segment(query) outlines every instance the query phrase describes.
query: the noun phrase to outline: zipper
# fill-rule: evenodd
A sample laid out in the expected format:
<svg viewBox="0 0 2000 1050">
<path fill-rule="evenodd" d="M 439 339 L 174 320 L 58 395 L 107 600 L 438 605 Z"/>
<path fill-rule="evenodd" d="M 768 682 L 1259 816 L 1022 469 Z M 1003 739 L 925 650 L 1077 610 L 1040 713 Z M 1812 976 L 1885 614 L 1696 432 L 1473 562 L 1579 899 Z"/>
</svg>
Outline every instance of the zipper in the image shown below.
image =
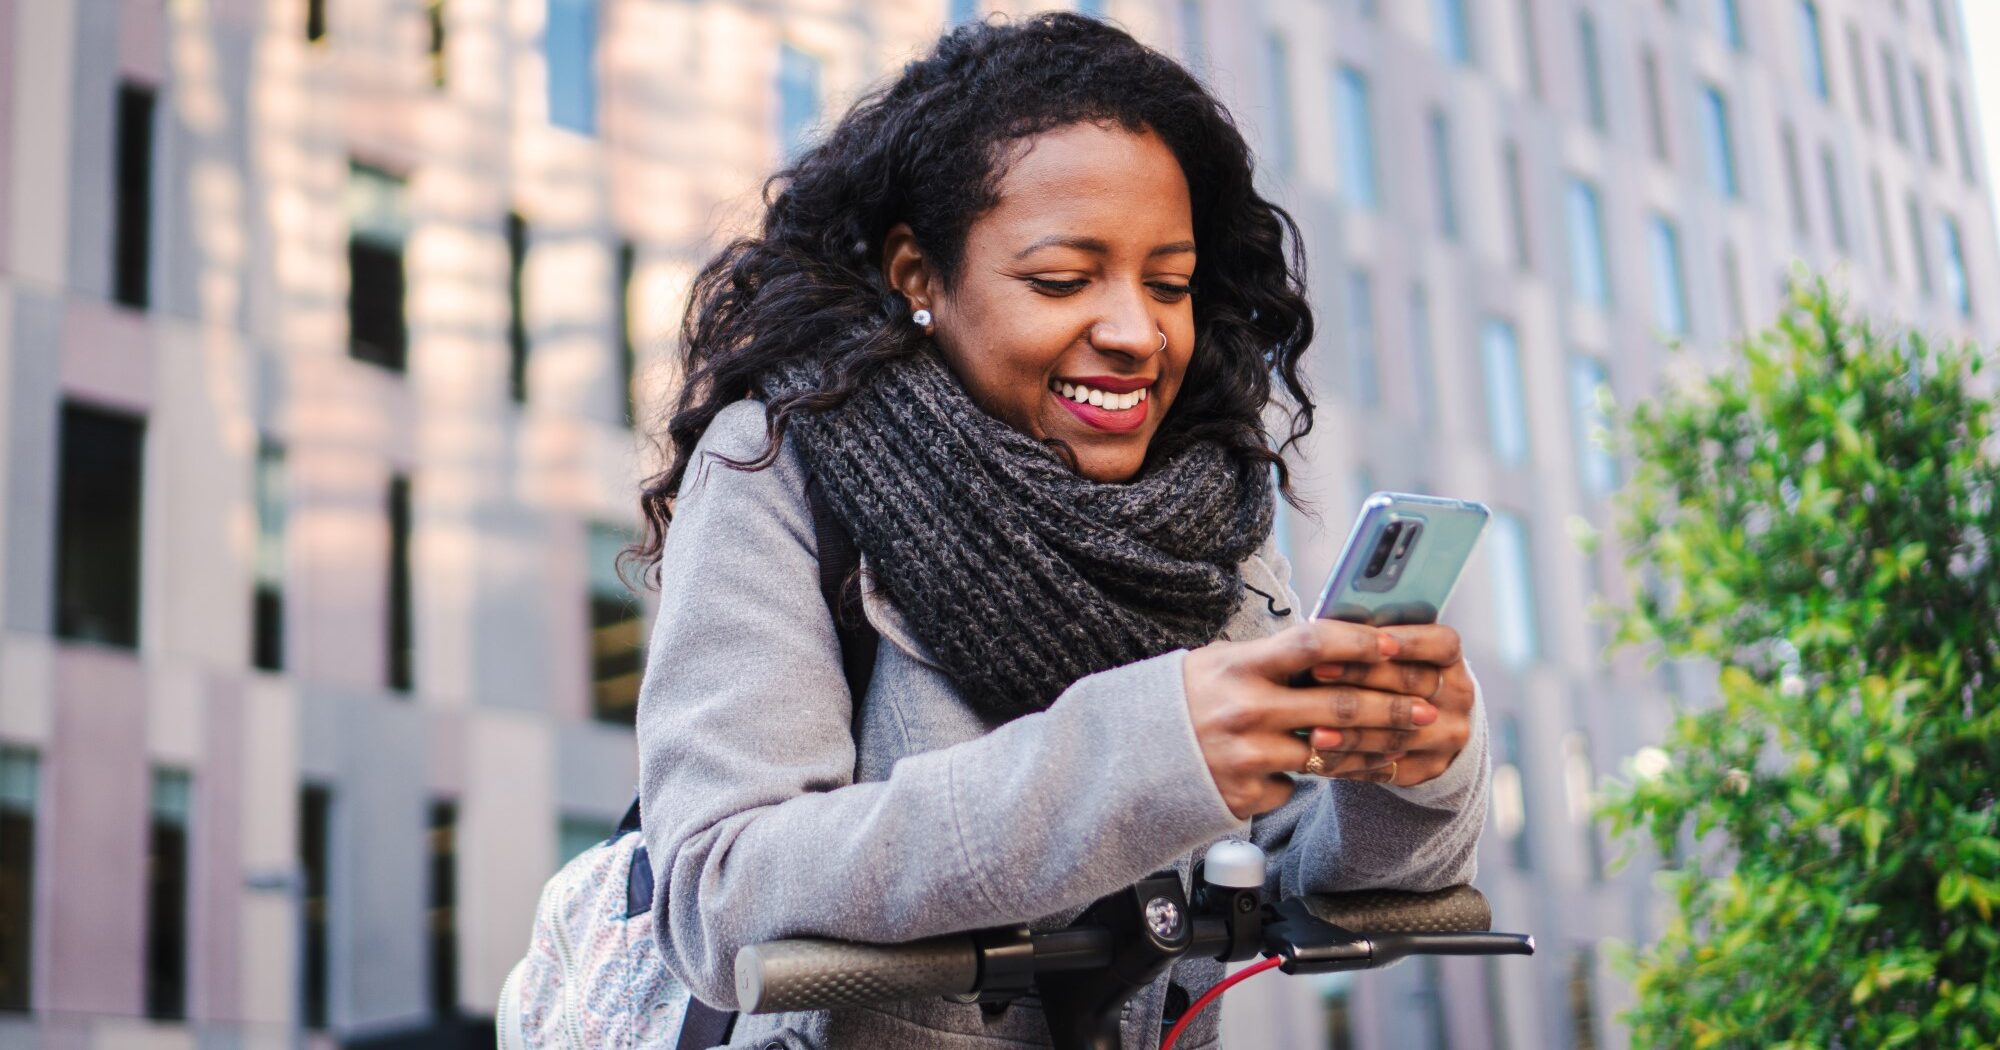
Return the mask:
<svg viewBox="0 0 2000 1050">
<path fill-rule="evenodd" d="M 562 920 L 562 905 L 565 894 L 557 894 L 551 901 L 546 919 L 553 933 L 554 946 L 561 973 L 561 991 L 563 1028 L 567 1046 L 572 1050 L 586 1050 L 575 1008 L 579 981 L 567 930 Z"/>
<path fill-rule="evenodd" d="M 521 1014 L 518 996 L 522 968 L 528 964 L 525 958 L 511 969 L 502 986 L 497 1014 L 496 1036 L 498 1050 L 526 1050 L 522 1045 Z"/>
</svg>

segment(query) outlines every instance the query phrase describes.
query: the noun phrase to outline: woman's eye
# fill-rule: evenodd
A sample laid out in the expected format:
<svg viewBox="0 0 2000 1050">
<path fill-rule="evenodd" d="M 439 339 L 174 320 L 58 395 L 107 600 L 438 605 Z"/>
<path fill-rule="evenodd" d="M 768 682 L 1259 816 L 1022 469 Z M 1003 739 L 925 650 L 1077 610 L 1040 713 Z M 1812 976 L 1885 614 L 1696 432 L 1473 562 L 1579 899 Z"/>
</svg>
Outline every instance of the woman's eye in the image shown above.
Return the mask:
<svg viewBox="0 0 2000 1050">
<path fill-rule="evenodd" d="M 1054 279 L 1030 277 L 1026 279 L 1036 290 L 1051 294 L 1065 295 L 1078 291 L 1088 283 L 1085 279 Z"/>
<path fill-rule="evenodd" d="M 1161 301 L 1176 302 L 1186 297 L 1191 291 L 1191 286 L 1187 284 L 1164 282 L 1156 282 L 1149 285 Z"/>
</svg>

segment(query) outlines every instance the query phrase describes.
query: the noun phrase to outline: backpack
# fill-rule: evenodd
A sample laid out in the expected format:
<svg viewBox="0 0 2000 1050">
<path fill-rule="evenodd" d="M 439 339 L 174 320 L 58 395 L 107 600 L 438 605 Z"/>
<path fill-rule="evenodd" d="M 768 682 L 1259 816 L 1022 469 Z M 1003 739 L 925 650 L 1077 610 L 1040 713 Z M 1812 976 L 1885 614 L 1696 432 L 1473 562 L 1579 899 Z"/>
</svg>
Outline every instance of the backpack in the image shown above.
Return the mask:
<svg viewBox="0 0 2000 1050">
<path fill-rule="evenodd" d="M 703 1004 L 669 974 L 659 954 L 652 911 L 654 880 L 641 829 L 640 801 L 636 795 L 612 835 L 568 862 L 543 886 L 526 955 L 513 967 L 502 986 L 495 1018 L 498 1050 L 558 1047 L 568 1050 L 594 1050 L 601 1047 L 673 1047 L 677 1050 L 707 1050 L 727 1042 L 736 1014 Z M 835 622 L 850 695 L 859 701 L 871 679 L 878 635 L 862 614 L 859 587 L 848 585 L 859 563 L 858 549 L 831 510 L 815 478 L 806 487 L 818 552 L 820 589 Z"/>
</svg>

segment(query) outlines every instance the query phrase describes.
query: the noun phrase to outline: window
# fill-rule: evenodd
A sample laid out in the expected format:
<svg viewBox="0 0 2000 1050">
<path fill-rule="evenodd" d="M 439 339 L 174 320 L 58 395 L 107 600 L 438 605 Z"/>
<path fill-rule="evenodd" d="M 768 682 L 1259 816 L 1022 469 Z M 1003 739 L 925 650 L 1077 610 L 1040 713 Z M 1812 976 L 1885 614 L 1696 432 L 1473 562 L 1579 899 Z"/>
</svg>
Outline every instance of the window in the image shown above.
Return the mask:
<svg viewBox="0 0 2000 1050">
<path fill-rule="evenodd" d="M 346 207 L 349 221 L 349 279 L 348 310 L 350 353 L 354 358 L 400 372 L 405 368 L 406 352 L 404 245 L 410 228 L 405 181 L 375 167 L 350 160 Z"/>
<path fill-rule="evenodd" d="M 440 800 L 431 802 L 428 827 L 428 896 L 427 919 L 429 997 L 433 1013 L 440 1017 L 455 1017 L 459 1011 L 458 980 L 458 949 L 456 919 L 457 808 L 454 802 Z"/>
<path fill-rule="evenodd" d="M 1978 186 L 1979 180 L 1976 157 L 1969 132 L 1969 124 L 1962 93 L 1956 84 L 1949 87 L 1949 102 L 1955 142 L 1963 178 L 1968 185 Z"/>
<path fill-rule="evenodd" d="M 186 771 L 158 769 L 153 772 L 147 877 L 146 947 L 144 984 L 146 1017 L 157 1019 L 178 1019 L 187 1016 L 187 994 L 189 833 L 191 801 L 191 779 Z"/>
<path fill-rule="evenodd" d="M 1741 334 L 1747 327 L 1747 308 L 1743 294 L 1742 272 L 1738 253 L 1733 243 L 1724 243 L 1722 256 L 1724 289 L 1732 335 Z"/>
<path fill-rule="evenodd" d="M 1649 135 L 1650 143 L 1654 157 L 1663 163 L 1669 163 L 1671 158 L 1660 71 L 1657 55 L 1650 46 L 1642 50 L 1642 71 L 1646 95 Z"/>
<path fill-rule="evenodd" d="M 1572 177 L 1569 184 L 1567 202 L 1571 273 L 1573 294 L 1583 303 L 1600 308 L 1607 308 L 1611 302 L 1610 274 L 1599 195 L 1595 187 L 1581 179 Z"/>
<path fill-rule="evenodd" d="M 1587 106 L 1587 116 L 1590 123 L 1599 133 L 1608 133 L 1608 110 L 1596 23 L 1591 13 L 1587 10 L 1578 12 L 1578 33 L 1581 52 L 1581 71 L 1584 81 L 1583 85 Z"/>
<path fill-rule="evenodd" d="M 284 664 L 283 629 L 284 540 L 288 495 L 283 447 L 266 438 L 259 443 L 255 468 L 254 495 L 258 530 L 253 571 L 252 666 L 265 671 L 280 671 Z"/>
<path fill-rule="evenodd" d="M 448 76 L 446 53 L 447 28 L 444 0 L 424 0 L 428 20 L 429 36 L 428 57 L 433 87 L 441 88 L 446 85 Z"/>
<path fill-rule="evenodd" d="M 1453 176 L 1453 162 L 1448 119 L 1443 109 L 1434 107 L 1429 114 L 1428 125 L 1433 171 L 1433 184 L 1440 235 L 1447 240 L 1456 241 L 1460 235 L 1458 209 Z"/>
<path fill-rule="evenodd" d="M 1935 295 L 1935 287 L 1927 244 L 1924 235 L 1922 209 L 1916 196 L 1910 193 L 1906 198 L 1906 212 L 1919 289 L 1926 298 Z"/>
<path fill-rule="evenodd" d="M 1781 125 L 1780 141 L 1786 179 L 1790 214 L 1795 231 L 1802 239 L 1810 236 L 1810 219 L 1803 179 L 1802 167 L 1796 134 L 1791 125 L 1788 123 Z"/>
<path fill-rule="evenodd" d="M 598 0 L 548 0 L 545 40 L 549 119 L 552 125 L 588 135 L 596 133 L 597 110 L 595 59 L 598 31 Z"/>
<path fill-rule="evenodd" d="M 1830 90 L 1826 72 L 1819 9 L 1815 0 L 1797 0 L 1800 40 L 1800 52 L 1804 78 L 1809 88 L 1822 100 L 1830 99 Z"/>
<path fill-rule="evenodd" d="M 1891 127 L 1895 140 L 1906 147 L 1910 144 L 1909 134 L 1895 55 L 1889 45 L 1883 44 L 1880 55 L 1886 95 L 1885 103 L 1889 111 Z"/>
<path fill-rule="evenodd" d="M 113 298 L 119 304 L 142 310 L 149 306 L 149 280 L 154 128 L 157 93 L 149 87 L 128 81 L 120 84 L 117 105 L 117 170 L 114 243 Z"/>
<path fill-rule="evenodd" d="M 611 830 L 611 825 L 602 818 L 589 816 L 564 815 L 559 818 L 557 839 L 558 847 L 558 867 L 569 862 L 584 851 L 604 841 Z"/>
<path fill-rule="evenodd" d="M 1740 52 L 1747 50 L 1741 21 L 1738 0 L 1714 0 L 1715 16 L 1718 33 L 1732 50 Z"/>
<path fill-rule="evenodd" d="M 1354 988 L 1354 975 L 1350 972 L 1337 972 L 1318 975 L 1310 979 L 1316 983 L 1319 994 L 1324 1050 L 1355 1050 L 1357 1044 L 1353 1034 L 1354 1020 L 1354 1005 L 1352 999 Z"/>
<path fill-rule="evenodd" d="M 1489 785 L 1491 813 L 1496 833 L 1507 846 L 1514 868 L 1523 871 L 1533 870 L 1533 854 L 1528 833 L 1526 791 L 1518 716 L 1506 713 L 1497 719 L 1497 752 Z M 1512 518 L 1503 514 L 1495 519 L 1495 526 L 1500 525 L 1500 517 Z"/>
<path fill-rule="evenodd" d="M 1951 22 L 1952 18 L 1947 0 L 1931 0 L 1931 8 L 1935 29 L 1940 41 L 1948 46 L 1952 43 Z"/>
<path fill-rule="evenodd" d="M 1894 239 L 1886 195 L 1879 171 L 1871 178 L 1871 193 L 1882 252 L 1882 263 L 1885 275 L 1892 279 L 1898 276 Z"/>
<path fill-rule="evenodd" d="M 636 358 L 631 301 L 636 272 L 636 247 L 631 241 L 621 241 L 616 249 L 617 287 L 615 293 L 618 352 L 619 404 L 623 425 L 629 429 L 635 426 L 638 414 L 635 388 Z"/>
<path fill-rule="evenodd" d="M 1481 335 L 1481 351 L 1489 442 L 1496 458 L 1503 464 L 1520 465 L 1528 461 L 1529 437 L 1517 333 L 1512 324 L 1490 317 L 1484 323 Z"/>
<path fill-rule="evenodd" d="M 1943 156 L 1935 116 L 1928 77 L 1921 68 L 1913 65 L 1912 70 L 1914 93 L 1916 97 L 1920 128 L 1922 132 L 1926 154 L 1934 165 L 1943 166 Z"/>
<path fill-rule="evenodd" d="M 1419 960 L 1418 988 L 1412 997 L 1416 1002 L 1416 1007 L 1408 1018 L 1423 1033 L 1410 1032 L 1404 1045 L 1432 1050 L 1450 1050 L 1447 1011 L 1443 990 L 1443 978 L 1438 957 L 1426 955 Z"/>
<path fill-rule="evenodd" d="M 821 112 L 821 63 L 819 58 L 785 43 L 780 50 L 778 90 L 779 96 L 779 139 L 787 161 L 797 158 L 806 148 Z"/>
<path fill-rule="evenodd" d="M 1436 389 L 1435 358 L 1430 307 L 1427 290 L 1423 284 L 1412 284 L 1408 301 L 1410 358 L 1416 414 L 1419 421 L 1427 425 L 1436 419 Z"/>
<path fill-rule="evenodd" d="M 329 1022 L 329 927 L 330 907 L 329 878 L 332 841 L 332 792 L 324 786 L 304 785 L 299 792 L 298 848 L 302 918 L 301 977 L 301 1018 L 306 1029 L 325 1029 Z"/>
<path fill-rule="evenodd" d="M 1652 273 L 1655 320 L 1661 330 L 1673 336 L 1686 336 L 1690 331 L 1684 273 L 1677 227 L 1665 216 L 1653 215 L 1647 224 Z"/>
<path fill-rule="evenodd" d="M 33 935 L 36 826 L 39 772 L 37 753 L 29 749 L 0 745 L 0 1010 L 25 1011 L 30 1008 L 33 977 L 31 968 Z"/>
<path fill-rule="evenodd" d="M 1346 281 L 1347 349 L 1354 404 L 1373 407 L 1380 404 L 1379 368 L 1377 358 L 1374 302 L 1372 280 L 1367 270 L 1355 268 L 1348 272 Z"/>
<path fill-rule="evenodd" d="M 639 604 L 618 573 L 616 560 L 631 540 L 625 531 L 614 525 L 592 524 L 588 541 L 591 637 L 592 715 L 599 720 L 626 725 L 634 724 L 643 665 L 644 626 Z"/>
<path fill-rule="evenodd" d="M 1297 169 L 1297 155 L 1292 108 L 1288 54 L 1282 37 L 1274 31 L 1265 36 L 1267 88 L 1271 126 L 1269 138 L 1277 170 L 1287 173 L 1295 173 Z"/>
<path fill-rule="evenodd" d="M 977 19 L 980 13 L 978 0 L 950 0 L 947 18 L 950 24 L 956 25 L 973 21 Z"/>
<path fill-rule="evenodd" d="M 1610 396 L 1605 366 L 1596 358 L 1577 354 L 1570 359 L 1569 382 L 1575 447 L 1579 450 L 1578 467 L 1579 479 L 1586 494 L 1595 499 L 1609 495 L 1619 482 L 1616 460 L 1604 444 L 1610 432 L 1611 420 L 1606 409 Z"/>
<path fill-rule="evenodd" d="M 1518 668 L 1529 664 L 1538 656 L 1539 646 L 1529 543 L 1525 526 L 1519 517 L 1507 512 L 1496 512 L 1493 519 L 1489 561 L 1496 604 L 1496 627 L 1495 642 L 1504 661 L 1510 666 Z"/>
<path fill-rule="evenodd" d="M 1474 60 L 1473 39 L 1467 0 L 1433 0 L 1432 6 L 1436 46 L 1441 54 L 1454 65 L 1469 66 Z"/>
<path fill-rule="evenodd" d="M 1520 151 L 1517 143 L 1510 140 L 1503 146 L 1503 158 L 1509 203 L 1513 261 L 1518 269 L 1525 271 L 1531 268 L 1532 260 L 1525 179 Z"/>
<path fill-rule="evenodd" d="M 1356 207 L 1371 210 L 1379 206 L 1374 149 L 1374 138 L 1368 81 L 1365 75 L 1352 67 L 1344 66 L 1338 71 L 1336 88 L 1338 129 L 1341 149 L 1341 172 L 1348 202 Z"/>
<path fill-rule="evenodd" d="M 390 537 L 389 550 L 387 658 L 387 687 L 392 690 L 408 693 L 413 687 L 413 625 L 411 557 L 411 491 L 409 479 L 401 474 L 391 477 L 388 491 L 387 512 Z"/>
<path fill-rule="evenodd" d="M 1839 178 L 1838 165 L 1831 146 L 1823 146 L 1821 152 L 1821 165 L 1827 201 L 1829 231 L 1835 246 L 1843 253 L 1851 253 L 1851 244 L 1845 210 L 1844 196 Z"/>
<path fill-rule="evenodd" d="M 508 292 L 509 314 L 508 340 L 509 354 L 509 396 L 517 405 L 527 400 L 528 366 L 530 347 L 524 299 L 524 273 L 530 238 L 527 222 L 519 213 L 510 211 L 506 219 L 506 236 L 508 252 Z"/>
<path fill-rule="evenodd" d="M 1106 0 L 1079 0 L 1077 7 L 1079 13 L 1095 18 L 1104 18 L 1106 14 Z"/>
<path fill-rule="evenodd" d="M 1572 1036 L 1570 1043 L 1572 1050 L 1596 1050 L 1594 992 L 1593 994 L 1594 950 L 1588 945 L 1579 945 L 1572 953 L 1569 966 L 1568 993 Z"/>
<path fill-rule="evenodd" d="M 1709 84 L 1703 88 L 1702 118 L 1711 185 L 1722 195 L 1729 198 L 1738 198 L 1740 194 L 1727 101 L 1718 87 Z"/>
<path fill-rule="evenodd" d="M 1947 214 L 1941 218 L 1941 232 L 1944 250 L 1946 294 L 1950 303 L 1962 317 L 1969 318 L 1973 317 L 1973 306 L 1961 231 L 1958 222 Z"/>
<path fill-rule="evenodd" d="M 58 638 L 132 648 L 138 645 L 144 424 L 138 417 L 68 402 L 61 409 L 57 522 L 55 633 Z"/>
<path fill-rule="evenodd" d="M 1864 127 L 1872 128 L 1874 123 L 1873 102 L 1867 79 L 1865 48 L 1857 25 L 1851 21 L 1848 25 L 1848 48 L 1857 112 Z"/>
<path fill-rule="evenodd" d="M 1180 0 L 1177 9 L 1180 36 L 1184 61 L 1191 69 L 1200 70 L 1206 63 L 1205 36 L 1202 20 L 1202 6 L 1199 0 Z"/>
<path fill-rule="evenodd" d="M 1539 100 L 1544 97 L 1544 78 L 1540 59 L 1536 15 L 1535 0 L 1518 0 L 1518 20 L 1523 64 L 1531 96 Z"/>
<path fill-rule="evenodd" d="M 326 35 L 325 0 L 306 0 L 306 16 L 305 21 L 307 42 L 318 42 Z"/>
</svg>

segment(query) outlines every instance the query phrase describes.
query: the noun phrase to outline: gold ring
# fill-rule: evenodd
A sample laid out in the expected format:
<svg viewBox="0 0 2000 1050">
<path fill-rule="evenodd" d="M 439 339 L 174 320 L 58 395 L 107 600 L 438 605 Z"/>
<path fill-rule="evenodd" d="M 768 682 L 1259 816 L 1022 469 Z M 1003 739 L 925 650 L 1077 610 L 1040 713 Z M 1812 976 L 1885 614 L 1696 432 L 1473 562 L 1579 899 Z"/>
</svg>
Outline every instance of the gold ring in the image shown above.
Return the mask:
<svg viewBox="0 0 2000 1050">
<path fill-rule="evenodd" d="M 1393 784 L 1397 776 L 1398 762 L 1392 760 L 1389 767 L 1390 771 L 1389 776 L 1386 782 Z"/>
<path fill-rule="evenodd" d="M 1442 690 L 1444 683 L 1444 673 L 1440 670 L 1439 679 L 1431 694 L 1425 698 L 1427 702 L 1434 702 L 1435 698 Z"/>
<path fill-rule="evenodd" d="M 1325 769 L 1324 761 L 1318 749 L 1313 749 L 1304 767 L 1303 772 L 1309 775 L 1318 776 L 1323 776 Z"/>
</svg>

